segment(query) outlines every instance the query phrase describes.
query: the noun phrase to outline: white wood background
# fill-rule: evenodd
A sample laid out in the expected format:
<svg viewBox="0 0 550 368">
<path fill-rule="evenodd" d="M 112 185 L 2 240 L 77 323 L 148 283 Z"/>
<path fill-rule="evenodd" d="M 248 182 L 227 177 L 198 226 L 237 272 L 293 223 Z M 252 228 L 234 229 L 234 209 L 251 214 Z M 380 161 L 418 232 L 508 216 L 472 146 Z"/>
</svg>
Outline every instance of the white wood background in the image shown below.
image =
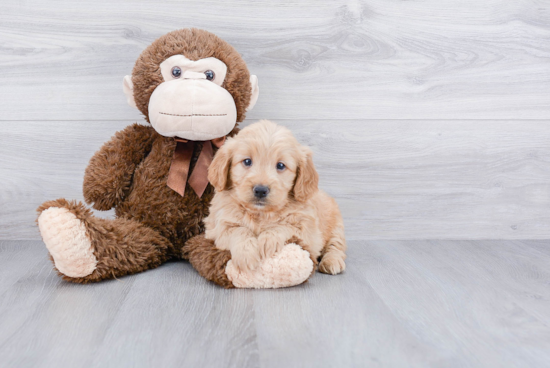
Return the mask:
<svg viewBox="0 0 550 368">
<path fill-rule="evenodd" d="M 91 155 L 116 131 L 143 118 L 126 104 L 122 91 L 122 77 L 130 73 L 136 58 L 149 43 L 168 31 L 191 26 L 213 31 L 236 47 L 260 82 L 260 98 L 246 123 L 265 117 L 290 127 L 304 143 L 313 148 L 323 187 L 341 204 L 349 239 L 489 239 L 550 239 L 550 1 L 467 0 L 461 1 L 424 0 L 306 1 L 259 2 L 251 0 L 179 1 L 91 1 L 1 0 L 0 15 L 0 239 L 38 239 L 34 209 L 45 200 L 59 198 L 81 199 L 82 174 Z"/>
</svg>

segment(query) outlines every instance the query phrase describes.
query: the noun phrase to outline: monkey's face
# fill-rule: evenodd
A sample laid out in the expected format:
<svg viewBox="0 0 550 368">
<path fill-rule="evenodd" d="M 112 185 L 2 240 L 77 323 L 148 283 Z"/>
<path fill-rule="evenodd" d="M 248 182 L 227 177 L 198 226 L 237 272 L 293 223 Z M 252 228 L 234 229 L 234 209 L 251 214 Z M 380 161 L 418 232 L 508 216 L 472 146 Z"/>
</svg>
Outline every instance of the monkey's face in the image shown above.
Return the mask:
<svg viewBox="0 0 550 368">
<path fill-rule="evenodd" d="M 159 134 L 170 137 L 175 136 L 192 140 L 208 140 L 226 135 L 235 127 L 237 113 L 235 103 L 230 93 L 223 86 L 227 70 L 227 66 L 221 61 L 213 57 L 192 61 L 181 55 L 174 55 L 160 64 L 161 73 L 164 80 L 154 91 L 151 96 L 148 107 L 149 119 L 152 125 Z"/>
<path fill-rule="evenodd" d="M 136 63 L 132 75 L 124 77 L 123 88 L 130 105 L 139 109 L 146 117 L 156 131 L 163 136 L 203 141 L 225 136 L 233 130 L 237 123 L 244 119 L 245 112 L 253 107 L 257 100 L 259 90 L 257 77 L 249 74 L 246 65 L 237 52 L 228 44 L 209 32 L 195 29 L 186 29 L 172 32 L 161 37 L 143 51 Z"/>
</svg>

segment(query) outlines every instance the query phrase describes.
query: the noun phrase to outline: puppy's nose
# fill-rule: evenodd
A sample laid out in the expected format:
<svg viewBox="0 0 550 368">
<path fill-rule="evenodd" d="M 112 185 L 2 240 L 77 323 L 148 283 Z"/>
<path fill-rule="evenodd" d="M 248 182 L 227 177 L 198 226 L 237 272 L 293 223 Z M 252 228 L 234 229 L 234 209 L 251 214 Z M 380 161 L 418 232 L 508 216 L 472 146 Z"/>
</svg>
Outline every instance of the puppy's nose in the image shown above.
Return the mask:
<svg viewBox="0 0 550 368">
<path fill-rule="evenodd" d="M 269 191 L 269 187 L 261 185 L 257 185 L 253 187 L 254 196 L 259 199 L 265 198 L 268 195 Z"/>
</svg>

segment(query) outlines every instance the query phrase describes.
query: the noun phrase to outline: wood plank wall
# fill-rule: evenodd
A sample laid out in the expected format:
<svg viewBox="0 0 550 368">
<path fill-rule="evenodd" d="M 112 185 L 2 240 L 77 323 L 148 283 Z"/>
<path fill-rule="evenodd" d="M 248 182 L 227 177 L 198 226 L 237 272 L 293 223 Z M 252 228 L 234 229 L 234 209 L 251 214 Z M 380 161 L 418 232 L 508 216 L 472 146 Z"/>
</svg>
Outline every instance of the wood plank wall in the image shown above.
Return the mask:
<svg viewBox="0 0 550 368">
<path fill-rule="evenodd" d="M 82 176 L 89 158 L 114 132 L 143 118 L 126 104 L 122 89 L 122 77 L 130 73 L 136 58 L 149 43 L 166 32 L 179 28 L 198 27 L 213 31 L 236 47 L 260 82 L 260 99 L 244 124 L 266 118 L 290 127 L 303 143 L 313 148 L 323 187 L 340 202 L 349 239 L 487 239 L 550 238 L 550 1 L 468 0 L 451 2 L 436 0 L 296 1 L 262 2 L 250 0 L 180 1 L 90 1 L 2 0 L 0 10 L 0 239 L 38 239 L 34 210 L 44 200 L 59 198 L 81 199 Z"/>
</svg>

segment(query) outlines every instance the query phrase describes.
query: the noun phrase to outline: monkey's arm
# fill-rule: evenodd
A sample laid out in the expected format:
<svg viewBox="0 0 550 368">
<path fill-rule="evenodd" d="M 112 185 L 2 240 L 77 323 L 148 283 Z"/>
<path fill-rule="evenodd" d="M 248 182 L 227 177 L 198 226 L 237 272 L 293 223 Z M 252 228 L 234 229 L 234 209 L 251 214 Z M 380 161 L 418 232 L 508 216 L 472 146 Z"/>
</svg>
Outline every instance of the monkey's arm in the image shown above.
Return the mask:
<svg viewBox="0 0 550 368">
<path fill-rule="evenodd" d="M 226 288 L 272 288 L 289 287 L 303 283 L 314 273 L 317 262 L 311 255 L 307 246 L 303 245 L 301 240 L 295 237 L 286 241 L 287 245 L 278 253 L 274 257 L 262 260 L 258 268 L 253 271 L 240 271 L 235 265 L 230 251 L 217 248 L 213 240 L 205 238 L 204 233 L 189 239 L 182 249 L 182 258 L 188 259 L 201 276 Z"/>
<path fill-rule="evenodd" d="M 109 210 L 121 201 L 127 193 L 132 181 L 133 174 L 137 166 L 145 157 L 151 149 L 154 138 L 153 129 L 150 127 L 134 124 L 118 132 L 96 152 L 90 161 L 85 171 L 83 187 L 84 200 L 89 204 L 93 204 L 93 208 L 100 210 Z"/>
</svg>

